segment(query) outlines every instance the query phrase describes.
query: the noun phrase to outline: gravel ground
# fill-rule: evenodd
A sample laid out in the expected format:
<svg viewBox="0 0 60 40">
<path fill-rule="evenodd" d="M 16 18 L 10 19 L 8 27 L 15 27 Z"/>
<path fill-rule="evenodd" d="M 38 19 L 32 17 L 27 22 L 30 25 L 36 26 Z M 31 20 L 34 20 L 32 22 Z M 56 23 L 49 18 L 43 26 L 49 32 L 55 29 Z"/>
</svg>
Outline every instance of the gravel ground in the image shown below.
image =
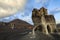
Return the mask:
<svg viewBox="0 0 60 40">
<path fill-rule="evenodd" d="M 56 40 L 60 40 L 60 34 L 56 33 L 52 34 L 51 34 L 55 39 Z"/>
<path fill-rule="evenodd" d="M 35 32 L 35 35 L 32 35 L 31 31 L 30 33 L 28 32 L 24 33 L 16 32 L 6 32 L 8 33 L 4 32 L 6 33 L 0 33 L 0 40 L 54 40 L 54 38 L 53 37 L 39 32 Z"/>
</svg>

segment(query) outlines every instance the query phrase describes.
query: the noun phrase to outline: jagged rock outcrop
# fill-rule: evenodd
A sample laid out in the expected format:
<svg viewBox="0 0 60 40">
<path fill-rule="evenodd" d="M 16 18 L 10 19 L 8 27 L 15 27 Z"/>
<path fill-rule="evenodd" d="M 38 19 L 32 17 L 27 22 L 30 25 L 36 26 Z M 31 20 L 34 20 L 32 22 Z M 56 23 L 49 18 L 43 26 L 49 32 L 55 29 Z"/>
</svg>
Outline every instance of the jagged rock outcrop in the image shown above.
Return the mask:
<svg viewBox="0 0 60 40">
<path fill-rule="evenodd" d="M 48 9 L 46 9 L 43 7 L 38 10 L 39 9 L 33 9 L 32 14 L 32 18 L 34 25 L 34 26 L 38 26 L 36 27 L 42 31 L 42 32 L 47 34 L 52 33 L 56 30 L 56 24 L 55 19 L 53 15 L 48 15 L 47 10 Z"/>
</svg>

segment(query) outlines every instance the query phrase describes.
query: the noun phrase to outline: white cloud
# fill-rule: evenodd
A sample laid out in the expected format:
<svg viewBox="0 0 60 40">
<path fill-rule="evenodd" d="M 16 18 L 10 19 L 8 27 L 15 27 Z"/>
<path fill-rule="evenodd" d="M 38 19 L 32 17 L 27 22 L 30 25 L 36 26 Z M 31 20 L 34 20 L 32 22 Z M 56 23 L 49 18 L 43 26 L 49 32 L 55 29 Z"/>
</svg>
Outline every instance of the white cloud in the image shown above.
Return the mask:
<svg viewBox="0 0 60 40">
<path fill-rule="evenodd" d="M 60 10 L 60 8 L 56 8 L 53 10 L 57 11 Z"/>
<path fill-rule="evenodd" d="M 23 16 L 25 15 L 25 12 L 21 12 L 20 15 Z"/>
<path fill-rule="evenodd" d="M 54 8 L 50 11 L 60 11 L 60 8 Z"/>
<path fill-rule="evenodd" d="M 42 1 L 40 0 L 35 0 L 36 3 L 40 3 Z"/>
<path fill-rule="evenodd" d="M 0 0 L 0 18 L 8 16 L 15 14 L 18 10 L 22 10 L 26 2 L 26 0 Z"/>
<path fill-rule="evenodd" d="M 32 19 L 30 14 L 29 16 L 25 16 L 20 18 L 21 19 L 33 25 Z M 22 18 L 23 18 L 24 19 L 22 19 Z"/>
<path fill-rule="evenodd" d="M 52 14 L 56 14 L 60 12 L 60 8 L 52 8 L 54 9 L 50 10 L 51 15 Z"/>
<path fill-rule="evenodd" d="M 42 6 L 46 8 L 47 8 L 51 0 L 35 0 L 35 3 L 37 3 Z"/>
<path fill-rule="evenodd" d="M 42 3 L 43 4 L 47 2 L 49 0 L 35 0 L 36 3 Z"/>
<path fill-rule="evenodd" d="M 60 23 L 60 8 L 53 8 L 51 9 L 50 9 L 49 13 L 53 15 L 54 15 L 55 19 L 57 24 Z"/>
</svg>

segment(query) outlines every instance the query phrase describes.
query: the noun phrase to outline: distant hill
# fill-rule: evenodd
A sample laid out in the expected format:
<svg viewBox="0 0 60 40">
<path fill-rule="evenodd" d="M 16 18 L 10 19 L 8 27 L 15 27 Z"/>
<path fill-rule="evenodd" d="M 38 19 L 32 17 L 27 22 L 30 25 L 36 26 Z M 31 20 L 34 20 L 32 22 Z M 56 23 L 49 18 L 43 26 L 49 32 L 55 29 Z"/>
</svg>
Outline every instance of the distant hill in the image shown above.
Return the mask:
<svg viewBox="0 0 60 40">
<path fill-rule="evenodd" d="M 19 19 L 15 19 L 15 20 L 9 22 L 10 25 L 11 23 L 15 25 L 16 29 L 17 28 L 25 27 L 28 28 L 28 29 L 33 27 L 34 26 L 24 21 Z"/>
<path fill-rule="evenodd" d="M 27 30 L 32 30 L 33 27 L 34 26 L 22 20 L 18 19 L 15 19 L 7 23 L 3 22 L 0 22 L 0 32 L 3 31 L 20 31 L 21 32 Z"/>
</svg>

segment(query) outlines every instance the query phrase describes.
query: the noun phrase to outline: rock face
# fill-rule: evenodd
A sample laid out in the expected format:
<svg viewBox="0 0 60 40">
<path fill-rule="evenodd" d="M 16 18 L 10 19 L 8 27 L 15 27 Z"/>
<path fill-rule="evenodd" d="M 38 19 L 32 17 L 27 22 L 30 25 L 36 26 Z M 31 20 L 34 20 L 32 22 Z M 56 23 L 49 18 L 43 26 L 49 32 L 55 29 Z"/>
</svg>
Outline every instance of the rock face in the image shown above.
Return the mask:
<svg viewBox="0 0 60 40">
<path fill-rule="evenodd" d="M 34 26 L 37 26 L 37 30 L 38 29 L 44 33 L 49 34 L 49 33 L 53 33 L 56 29 L 56 24 L 55 19 L 53 15 L 48 15 L 47 11 L 48 10 L 43 7 L 38 10 L 39 9 L 33 9 L 32 14 L 32 19 L 34 23 Z"/>
</svg>

